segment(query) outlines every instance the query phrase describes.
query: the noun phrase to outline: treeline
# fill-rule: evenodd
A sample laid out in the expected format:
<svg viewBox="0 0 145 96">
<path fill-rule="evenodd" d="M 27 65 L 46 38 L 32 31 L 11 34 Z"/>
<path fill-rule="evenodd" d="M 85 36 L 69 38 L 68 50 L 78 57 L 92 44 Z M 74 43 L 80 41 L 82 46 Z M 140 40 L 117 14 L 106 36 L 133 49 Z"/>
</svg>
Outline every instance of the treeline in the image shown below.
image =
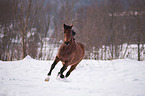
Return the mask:
<svg viewBox="0 0 145 96">
<path fill-rule="evenodd" d="M 88 54 L 93 53 L 94 49 L 97 52 L 104 45 L 103 49 L 110 50 L 110 59 L 119 58 L 120 56 L 120 49 L 119 45 L 122 45 L 123 43 L 132 44 L 138 44 L 138 60 L 140 60 L 140 53 L 144 47 L 141 50 L 140 47 L 141 45 L 145 44 L 145 5 L 145 0 L 126 0 L 128 1 L 120 0 L 106 0 L 98 1 L 94 0 L 91 4 L 83 5 L 80 4 L 81 0 L 56 0 L 52 1 L 42 0 L 1 0 L 0 5 L 0 60 L 18 60 L 24 58 L 27 54 L 36 59 L 42 58 L 43 54 L 43 48 L 48 46 L 44 43 L 46 43 L 47 37 L 50 44 L 60 44 L 63 39 L 63 23 L 69 24 L 73 24 L 76 32 L 76 40 L 84 43 L 86 50 L 86 59 Z M 107 45 L 110 48 L 106 48 Z"/>
<path fill-rule="evenodd" d="M 120 49 L 121 51 L 120 45 L 123 45 L 123 43 L 132 44 L 137 44 L 138 46 L 138 59 L 140 62 L 140 54 L 142 50 L 140 47 L 144 45 L 142 44 L 145 44 L 145 25 L 144 27 L 145 21 L 145 8 L 144 3 L 145 5 L 145 0 L 137 0 L 131 1 L 133 0 L 128 0 L 126 3 L 128 3 L 128 6 L 125 6 L 125 3 L 123 0 L 105 0 L 100 3 L 102 4 L 98 4 L 98 2 L 94 2 L 91 6 L 87 6 L 86 8 L 82 8 L 78 10 L 78 21 L 77 19 L 78 24 L 76 26 L 79 32 L 78 38 L 82 38 L 83 39 L 79 39 L 86 44 L 86 48 L 89 52 L 93 52 L 93 50 L 98 51 L 104 44 L 105 54 L 107 50 L 106 46 L 107 46 L 111 47 L 109 48 L 111 57 L 109 59 L 119 58 L 121 54 L 120 53 Z M 92 48 L 94 47 L 95 49 Z"/>
</svg>

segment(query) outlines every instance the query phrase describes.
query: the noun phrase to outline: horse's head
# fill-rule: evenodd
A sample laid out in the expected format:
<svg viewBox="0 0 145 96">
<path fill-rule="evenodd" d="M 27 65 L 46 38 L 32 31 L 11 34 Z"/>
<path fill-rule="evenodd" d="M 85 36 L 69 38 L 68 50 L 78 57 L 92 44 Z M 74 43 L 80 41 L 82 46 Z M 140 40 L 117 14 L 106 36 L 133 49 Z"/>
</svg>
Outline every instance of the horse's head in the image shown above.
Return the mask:
<svg viewBox="0 0 145 96">
<path fill-rule="evenodd" d="M 72 31 L 72 26 L 74 25 L 68 26 L 70 25 L 65 25 L 64 23 L 64 41 L 66 45 L 69 45 L 70 41 L 73 40 L 73 35 L 74 37 L 75 33 L 76 32 Z"/>
</svg>

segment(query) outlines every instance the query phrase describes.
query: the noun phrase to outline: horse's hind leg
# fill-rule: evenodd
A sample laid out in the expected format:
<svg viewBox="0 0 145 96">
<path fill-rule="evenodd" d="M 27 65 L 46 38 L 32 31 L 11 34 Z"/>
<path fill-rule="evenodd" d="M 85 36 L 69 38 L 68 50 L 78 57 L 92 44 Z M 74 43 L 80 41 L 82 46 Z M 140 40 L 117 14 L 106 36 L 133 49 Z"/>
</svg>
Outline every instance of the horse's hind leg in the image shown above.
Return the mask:
<svg viewBox="0 0 145 96">
<path fill-rule="evenodd" d="M 56 67 L 55 66 L 59 61 L 59 57 L 58 59 L 57 55 L 52 65 L 51 66 L 50 70 L 48 74 L 48 76 L 52 76 L 51 75 L 52 70 Z"/>
<path fill-rule="evenodd" d="M 67 72 L 65 77 L 68 77 L 72 71 L 76 68 L 77 64 L 74 65 L 73 64 L 68 72 Z"/>
<path fill-rule="evenodd" d="M 61 78 L 64 78 L 63 72 L 67 69 L 68 65 L 66 64 L 65 63 L 58 74 L 58 76 L 59 74 Z"/>
</svg>

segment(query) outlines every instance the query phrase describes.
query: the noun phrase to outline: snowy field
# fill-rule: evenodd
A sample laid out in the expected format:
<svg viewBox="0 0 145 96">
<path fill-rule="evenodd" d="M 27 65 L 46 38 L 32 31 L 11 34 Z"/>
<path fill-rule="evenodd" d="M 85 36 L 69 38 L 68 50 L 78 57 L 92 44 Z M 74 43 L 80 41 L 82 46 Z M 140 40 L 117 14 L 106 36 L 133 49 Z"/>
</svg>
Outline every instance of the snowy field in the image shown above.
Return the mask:
<svg viewBox="0 0 145 96">
<path fill-rule="evenodd" d="M 135 60 L 123 59 L 108 61 L 83 60 L 77 68 L 72 73 L 69 78 L 68 78 L 64 80 L 60 80 L 56 79 L 58 71 L 59 71 L 62 66 L 61 62 L 60 61 L 54 70 L 53 70 L 51 78 L 49 82 L 45 82 L 44 79 L 46 78 L 46 74 L 47 74 L 53 61 L 43 61 L 35 60 L 28 56 L 24 59 L 19 61 L 8 61 L 6 62 L 0 61 L 0 96 L 145 96 L 145 61 L 140 61 L 140 62 Z"/>
</svg>

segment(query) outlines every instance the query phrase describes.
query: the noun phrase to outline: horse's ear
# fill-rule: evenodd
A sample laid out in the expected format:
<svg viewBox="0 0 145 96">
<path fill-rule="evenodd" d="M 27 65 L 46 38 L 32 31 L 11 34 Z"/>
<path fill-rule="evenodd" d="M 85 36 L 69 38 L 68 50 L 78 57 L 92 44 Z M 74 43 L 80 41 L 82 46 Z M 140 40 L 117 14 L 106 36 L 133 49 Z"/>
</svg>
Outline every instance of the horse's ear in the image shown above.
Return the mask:
<svg viewBox="0 0 145 96">
<path fill-rule="evenodd" d="M 74 26 L 72 25 L 69 27 L 72 28 Z"/>
</svg>

